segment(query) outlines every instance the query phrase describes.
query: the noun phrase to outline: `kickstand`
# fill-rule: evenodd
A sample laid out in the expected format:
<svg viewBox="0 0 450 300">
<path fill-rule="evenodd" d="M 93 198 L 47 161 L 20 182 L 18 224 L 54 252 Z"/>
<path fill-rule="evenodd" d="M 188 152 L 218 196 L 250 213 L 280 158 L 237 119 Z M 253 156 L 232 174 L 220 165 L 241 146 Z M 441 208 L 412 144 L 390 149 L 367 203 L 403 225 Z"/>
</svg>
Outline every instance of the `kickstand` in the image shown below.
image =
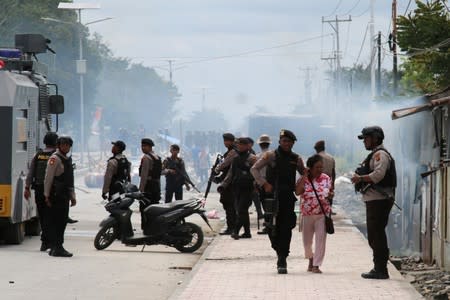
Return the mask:
<svg viewBox="0 0 450 300">
<path fill-rule="evenodd" d="M 144 244 L 141 250 L 141 252 L 143 252 L 146 245 L 147 244 Z"/>
</svg>

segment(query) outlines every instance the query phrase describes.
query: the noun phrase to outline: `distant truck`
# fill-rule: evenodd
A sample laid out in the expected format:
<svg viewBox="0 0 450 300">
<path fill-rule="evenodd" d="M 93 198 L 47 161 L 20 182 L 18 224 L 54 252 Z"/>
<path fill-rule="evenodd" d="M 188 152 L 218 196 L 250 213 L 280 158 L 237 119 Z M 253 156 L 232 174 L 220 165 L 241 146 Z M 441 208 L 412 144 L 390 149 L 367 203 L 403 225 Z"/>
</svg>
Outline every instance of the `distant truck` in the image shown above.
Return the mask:
<svg viewBox="0 0 450 300">
<path fill-rule="evenodd" d="M 64 98 L 59 95 L 57 85 L 47 82 L 45 65 L 39 63 L 36 59 L 36 54 L 44 53 L 48 50 L 54 53 L 49 47 L 49 40 L 38 34 L 21 34 L 15 36 L 15 48 L 0 48 L 0 155 L 0 240 L 12 244 L 19 244 L 23 241 L 25 234 L 32 235 L 40 235 L 40 226 L 37 216 L 37 211 L 33 192 L 31 197 L 28 201 L 23 196 L 26 176 L 31 161 L 36 151 L 43 147 L 42 140 L 47 131 L 57 131 L 58 121 L 57 115 L 64 112 Z M 55 114 L 56 127 L 52 129 L 52 114 Z"/>
</svg>

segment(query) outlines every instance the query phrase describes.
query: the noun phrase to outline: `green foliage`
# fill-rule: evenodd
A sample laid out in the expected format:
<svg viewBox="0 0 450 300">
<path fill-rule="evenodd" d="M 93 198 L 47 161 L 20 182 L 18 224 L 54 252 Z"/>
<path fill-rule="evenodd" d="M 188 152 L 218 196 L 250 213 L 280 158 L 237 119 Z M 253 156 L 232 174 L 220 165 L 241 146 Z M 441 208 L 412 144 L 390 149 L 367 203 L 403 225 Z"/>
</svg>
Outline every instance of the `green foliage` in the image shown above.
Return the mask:
<svg viewBox="0 0 450 300">
<path fill-rule="evenodd" d="M 442 2 L 437 0 L 424 2 L 416 0 L 417 8 L 412 12 L 405 16 L 399 16 L 397 21 L 398 31 L 397 41 L 402 51 L 405 51 L 409 56 L 402 66 L 404 73 L 402 83 L 406 89 L 411 90 L 418 89 L 423 92 L 432 92 L 450 86 L 450 25 L 449 14 L 446 8 Z"/>
<path fill-rule="evenodd" d="M 56 51 L 56 55 L 48 54 L 39 54 L 38 59 L 49 66 L 48 78 L 50 82 L 58 83 L 60 93 L 65 97 L 65 112 L 60 118 L 61 122 L 60 126 L 64 128 L 79 128 L 80 95 L 80 77 L 76 72 L 76 66 L 75 61 L 79 59 L 80 37 L 83 45 L 83 57 L 87 62 L 87 72 L 84 76 L 84 99 L 85 123 L 89 125 L 96 105 L 103 105 L 105 114 L 104 125 L 108 125 L 114 129 L 118 127 L 136 126 L 142 123 L 148 129 L 157 129 L 165 123 L 169 115 L 173 113 L 173 107 L 179 96 L 175 86 L 164 81 L 150 68 L 139 65 L 131 65 L 127 59 L 113 57 L 112 52 L 98 34 L 90 35 L 88 27 L 79 24 L 76 12 L 69 10 L 57 9 L 58 4 L 62 0 L 0 0 L 0 46 L 7 47 L 14 47 L 14 34 L 25 33 L 38 33 L 51 40 L 50 47 Z M 59 22 L 45 20 L 41 18 L 49 18 L 61 21 Z M 90 126 L 84 126 L 88 132 Z"/>
<path fill-rule="evenodd" d="M 174 106 L 179 96 L 177 89 L 169 82 L 163 81 L 156 73 L 154 69 L 146 67 L 141 64 L 130 64 L 129 60 L 125 58 L 121 58 L 105 57 L 103 64 L 103 71 L 101 75 L 103 79 L 98 89 L 97 100 L 96 104 L 103 106 L 105 123 L 111 126 L 113 130 L 122 127 L 132 129 L 137 128 L 139 124 L 143 124 L 146 129 L 151 132 L 156 132 L 158 129 L 163 128 L 172 120 Z"/>
</svg>

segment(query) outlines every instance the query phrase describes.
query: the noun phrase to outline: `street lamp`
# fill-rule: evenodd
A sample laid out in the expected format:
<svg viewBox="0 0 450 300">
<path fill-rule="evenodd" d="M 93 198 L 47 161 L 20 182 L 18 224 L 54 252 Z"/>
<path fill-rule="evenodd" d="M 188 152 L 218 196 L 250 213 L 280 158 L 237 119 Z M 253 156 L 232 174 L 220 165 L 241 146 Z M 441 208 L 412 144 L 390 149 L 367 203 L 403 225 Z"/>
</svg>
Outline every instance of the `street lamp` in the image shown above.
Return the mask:
<svg viewBox="0 0 450 300">
<path fill-rule="evenodd" d="M 87 3 L 74 3 L 60 2 L 58 5 L 58 9 L 78 10 L 79 36 L 79 60 L 76 61 L 76 71 L 80 76 L 80 140 L 81 145 L 80 158 L 80 164 L 83 165 L 84 161 L 85 138 L 84 135 L 84 77 L 83 77 L 86 72 L 86 60 L 83 59 L 82 34 L 82 25 L 87 25 L 107 20 L 112 18 L 107 18 L 83 24 L 81 18 L 81 11 L 85 9 L 99 9 L 101 4 Z"/>
</svg>

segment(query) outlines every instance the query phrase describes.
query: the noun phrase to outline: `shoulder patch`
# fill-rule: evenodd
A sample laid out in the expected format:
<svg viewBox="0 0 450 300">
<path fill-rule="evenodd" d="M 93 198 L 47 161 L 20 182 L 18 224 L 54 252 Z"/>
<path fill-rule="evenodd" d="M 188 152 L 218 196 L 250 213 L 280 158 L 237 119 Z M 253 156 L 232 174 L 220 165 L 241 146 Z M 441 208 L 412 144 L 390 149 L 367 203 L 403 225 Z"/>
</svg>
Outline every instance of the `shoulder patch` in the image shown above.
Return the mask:
<svg viewBox="0 0 450 300">
<path fill-rule="evenodd" d="M 49 160 L 49 164 L 52 165 L 54 165 L 56 160 L 55 157 L 51 157 Z"/>
<path fill-rule="evenodd" d="M 375 161 L 380 161 L 381 157 L 381 156 L 380 152 L 376 152 L 374 156 Z"/>
</svg>

